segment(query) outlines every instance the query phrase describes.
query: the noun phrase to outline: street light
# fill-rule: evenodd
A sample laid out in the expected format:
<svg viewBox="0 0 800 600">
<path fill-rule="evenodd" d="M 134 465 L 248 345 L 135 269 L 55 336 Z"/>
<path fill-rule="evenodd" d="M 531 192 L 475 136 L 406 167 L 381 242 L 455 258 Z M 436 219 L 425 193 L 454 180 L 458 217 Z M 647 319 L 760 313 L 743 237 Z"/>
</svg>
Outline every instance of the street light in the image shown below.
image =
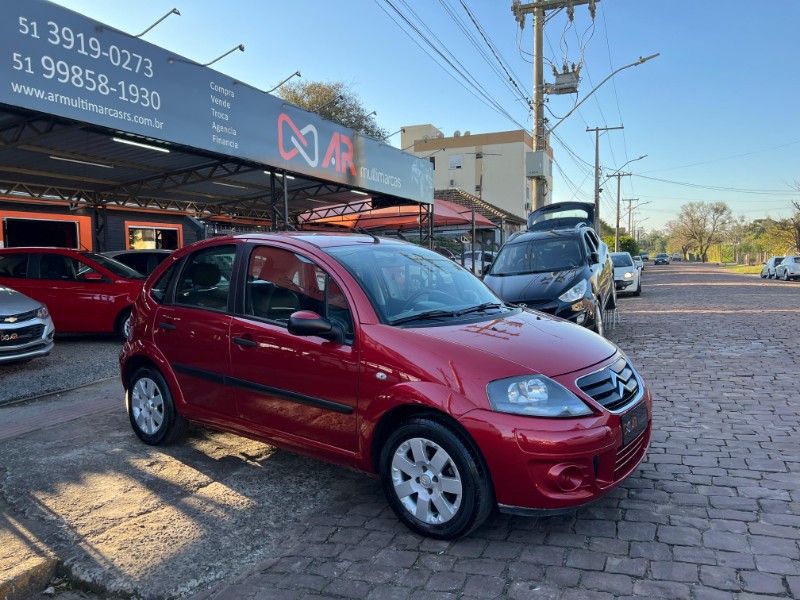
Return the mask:
<svg viewBox="0 0 800 600">
<path fill-rule="evenodd" d="M 620 173 L 621 169 L 632 162 L 640 160 L 646 157 L 648 155 L 643 155 L 633 159 L 629 160 L 606 178 L 605 182 L 612 177 L 617 177 L 618 181 L 617 191 L 616 214 L 615 241 L 615 245 L 614 250 L 615 252 L 619 251 L 619 236 L 620 218 L 621 186 L 621 178 L 624 176 L 630 176 L 632 173 Z"/>
<path fill-rule="evenodd" d="M 549 132 L 551 132 L 576 110 L 606 82 L 615 75 L 621 71 L 636 66 L 638 66 L 654 58 L 658 57 L 661 53 L 657 53 L 646 57 L 641 57 L 635 62 L 619 68 L 615 70 L 604 79 L 593 89 L 550 129 Z"/>
</svg>

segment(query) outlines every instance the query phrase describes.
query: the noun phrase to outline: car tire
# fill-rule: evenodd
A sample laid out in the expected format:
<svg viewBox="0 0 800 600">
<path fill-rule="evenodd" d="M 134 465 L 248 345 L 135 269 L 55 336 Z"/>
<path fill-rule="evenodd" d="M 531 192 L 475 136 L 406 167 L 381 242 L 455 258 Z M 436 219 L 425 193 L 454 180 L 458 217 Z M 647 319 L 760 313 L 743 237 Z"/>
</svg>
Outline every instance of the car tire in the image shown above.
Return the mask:
<svg viewBox="0 0 800 600">
<path fill-rule="evenodd" d="M 601 304 L 599 301 L 595 301 L 594 307 L 595 313 L 595 320 L 593 330 L 599 335 L 603 338 L 605 332 L 603 316 L 603 309 Z"/>
<path fill-rule="evenodd" d="M 123 310 L 117 317 L 115 327 L 115 331 L 116 335 L 127 340 L 131 325 L 131 316 L 132 312 L 130 307 Z"/>
<path fill-rule="evenodd" d="M 633 295 L 639 297 L 637 296 L 641 296 L 642 289 L 641 288 L 641 280 L 638 280 L 637 283 L 637 287 Z"/>
<path fill-rule="evenodd" d="M 788 282 L 790 278 L 789 278 L 788 274 L 788 270 L 787 269 L 784 273 L 783 280 Z"/>
<path fill-rule="evenodd" d="M 131 379 L 126 391 L 126 405 L 131 425 L 135 433 L 140 440 L 149 445 L 164 445 L 172 443 L 180 439 L 185 433 L 187 426 L 186 420 L 177 413 L 169 388 L 161 373 L 156 368 L 144 367 L 136 371 Z"/>
<path fill-rule="evenodd" d="M 484 522 L 495 505 L 492 487 L 487 469 L 479 455 L 462 436 L 453 429 L 433 419 L 419 416 L 409 419 L 396 428 L 383 445 L 380 457 L 380 470 L 382 483 L 388 502 L 400 521 L 417 533 L 439 539 L 454 539 L 468 534 Z"/>
<path fill-rule="evenodd" d="M 606 309 L 611 310 L 616 309 L 618 305 L 617 301 L 618 296 L 616 286 L 615 282 L 612 286 L 611 297 L 606 304 Z"/>
</svg>

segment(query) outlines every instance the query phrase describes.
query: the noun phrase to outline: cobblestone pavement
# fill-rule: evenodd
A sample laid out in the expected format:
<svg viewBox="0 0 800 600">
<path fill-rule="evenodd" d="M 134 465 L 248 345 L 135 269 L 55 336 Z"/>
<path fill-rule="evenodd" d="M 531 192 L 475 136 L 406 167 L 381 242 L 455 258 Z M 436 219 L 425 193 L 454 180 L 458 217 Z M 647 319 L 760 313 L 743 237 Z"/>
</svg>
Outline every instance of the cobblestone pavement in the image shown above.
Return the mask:
<svg viewBox="0 0 800 600">
<path fill-rule="evenodd" d="M 648 458 L 630 479 L 595 505 L 567 516 L 536 519 L 496 515 L 470 537 L 454 542 L 433 541 L 410 533 L 393 517 L 375 480 L 344 470 L 328 505 L 288 528 L 270 558 L 245 574 L 194 596 L 193 600 L 294 599 L 444 600 L 474 598 L 581 600 L 622 598 L 699 600 L 800 598 L 800 395 L 796 388 L 800 364 L 800 284 L 773 282 L 727 272 L 720 267 L 684 264 L 655 267 L 647 264 L 642 297 L 620 299 L 621 322 L 609 335 L 632 359 L 654 394 L 654 435 Z"/>
<path fill-rule="evenodd" d="M 409 533 L 396 521 L 373 480 L 353 478 L 351 491 L 288 533 L 280 553 L 246 576 L 198 596 L 196 600 L 340 598 L 447 600 L 458 598 L 567 599 L 641 598 L 710 600 L 800 597 L 800 395 L 796 388 L 800 364 L 800 286 L 729 273 L 719 267 L 677 264 L 645 269 L 643 296 L 620 299 L 621 322 L 609 336 L 629 354 L 654 393 L 654 439 L 646 463 L 621 487 L 594 506 L 565 517 L 535 519 L 497 515 L 471 537 L 453 543 L 430 540 Z"/>
</svg>

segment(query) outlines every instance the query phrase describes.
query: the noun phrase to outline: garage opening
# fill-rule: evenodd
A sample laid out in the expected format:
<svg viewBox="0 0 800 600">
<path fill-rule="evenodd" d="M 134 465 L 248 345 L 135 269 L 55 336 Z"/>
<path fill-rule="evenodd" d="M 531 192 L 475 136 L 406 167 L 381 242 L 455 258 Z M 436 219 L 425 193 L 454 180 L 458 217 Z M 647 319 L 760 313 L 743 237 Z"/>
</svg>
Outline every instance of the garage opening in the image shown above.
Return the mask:
<svg viewBox="0 0 800 600">
<path fill-rule="evenodd" d="M 52 246 L 79 249 L 79 232 L 78 223 L 73 221 L 58 221 L 42 219 L 30 219 L 5 217 L 2 224 L 4 245 L 8 247 L 39 246 Z"/>
<path fill-rule="evenodd" d="M 128 225 L 128 245 L 129 249 L 160 249 L 175 250 L 181 247 L 180 228 L 170 228 L 139 226 L 132 226 Z"/>
</svg>

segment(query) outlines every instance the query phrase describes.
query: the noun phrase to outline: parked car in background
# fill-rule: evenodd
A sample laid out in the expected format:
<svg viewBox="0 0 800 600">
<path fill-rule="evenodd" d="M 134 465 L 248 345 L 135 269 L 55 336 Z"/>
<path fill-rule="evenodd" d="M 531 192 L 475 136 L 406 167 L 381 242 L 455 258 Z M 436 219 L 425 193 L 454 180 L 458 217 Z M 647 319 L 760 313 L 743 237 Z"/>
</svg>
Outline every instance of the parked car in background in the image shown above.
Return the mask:
<svg viewBox="0 0 800 600">
<path fill-rule="evenodd" d="M 34 358 L 47 356 L 53 348 L 55 329 L 47 307 L 43 304 L 9 287 L 0 286 L 0 365 L 10 363 L 25 362 Z"/>
<path fill-rule="evenodd" d="M 775 279 L 783 279 L 784 281 L 788 281 L 792 279 L 800 279 L 800 256 L 796 255 L 790 255 L 785 257 L 782 261 L 775 266 Z"/>
<path fill-rule="evenodd" d="M 664 253 L 660 253 L 655 256 L 654 260 L 654 264 L 656 265 L 663 264 L 669 264 L 670 262 L 670 257 L 668 254 Z"/>
<path fill-rule="evenodd" d="M 530 214 L 528 231 L 511 236 L 499 251 L 496 259 L 484 277 L 484 282 L 505 301 L 555 315 L 604 334 L 603 310 L 616 307 L 616 294 L 612 265 L 607 246 L 590 226 L 593 220 L 594 204 L 570 202 L 548 205 Z"/>
<path fill-rule="evenodd" d="M 641 260 L 646 262 L 647 261 L 649 260 L 649 253 L 648 253 L 645 252 L 640 254 Z"/>
<path fill-rule="evenodd" d="M 157 249 L 145 249 L 141 250 L 124 250 L 103 252 L 102 254 L 118 261 L 126 265 L 144 275 L 148 275 L 164 260 L 172 254 L 173 250 Z"/>
<path fill-rule="evenodd" d="M 481 277 L 486 269 L 492 262 L 495 258 L 495 252 L 489 251 L 472 251 L 464 254 L 462 258 L 456 260 L 468 270 L 474 273 L 476 276 Z"/>
<path fill-rule="evenodd" d="M 611 257 L 614 268 L 614 279 L 617 292 L 630 293 L 636 296 L 641 295 L 641 275 L 639 270 L 634 263 L 632 255 L 627 252 L 612 252 Z"/>
<path fill-rule="evenodd" d="M 682 261 L 682 257 L 681 253 L 677 252 L 676 252 L 672 254 L 671 260 L 675 262 L 680 262 Z"/>
<path fill-rule="evenodd" d="M 131 306 L 142 287 L 145 278 L 142 274 L 115 260 L 99 254 L 62 248 L 32 248 L 0 248 L 0 285 L 11 287 L 47 305 L 58 333 L 116 333 L 121 336 L 127 335 L 130 320 Z"/>
<path fill-rule="evenodd" d="M 640 274 L 640 276 L 644 269 L 644 263 L 640 256 L 636 255 L 633 255 L 632 258 L 634 263 L 639 270 Z"/>
<path fill-rule="evenodd" d="M 767 278 L 771 279 L 775 278 L 776 274 L 776 267 L 784 260 L 785 256 L 773 256 L 766 261 L 763 266 L 760 274 L 761 278 Z"/>
<path fill-rule="evenodd" d="M 512 515 L 572 510 L 604 495 L 625 480 L 641 462 L 651 439 L 652 401 L 649 391 L 627 358 L 616 346 L 591 332 L 549 316 L 504 303 L 473 275 L 440 254 L 405 242 L 362 235 L 281 233 L 214 238 L 175 251 L 178 260 L 163 262 L 149 278 L 135 305 L 132 333 L 119 358 L 132 431 L 146 444 L 159 445 L 177 441 L 190 420 L 379 475 L 389 504 L 400 520 L 417 533 L 443 539 L 463 536 L 479 526 L 495 508 Z"/>
</svg>

